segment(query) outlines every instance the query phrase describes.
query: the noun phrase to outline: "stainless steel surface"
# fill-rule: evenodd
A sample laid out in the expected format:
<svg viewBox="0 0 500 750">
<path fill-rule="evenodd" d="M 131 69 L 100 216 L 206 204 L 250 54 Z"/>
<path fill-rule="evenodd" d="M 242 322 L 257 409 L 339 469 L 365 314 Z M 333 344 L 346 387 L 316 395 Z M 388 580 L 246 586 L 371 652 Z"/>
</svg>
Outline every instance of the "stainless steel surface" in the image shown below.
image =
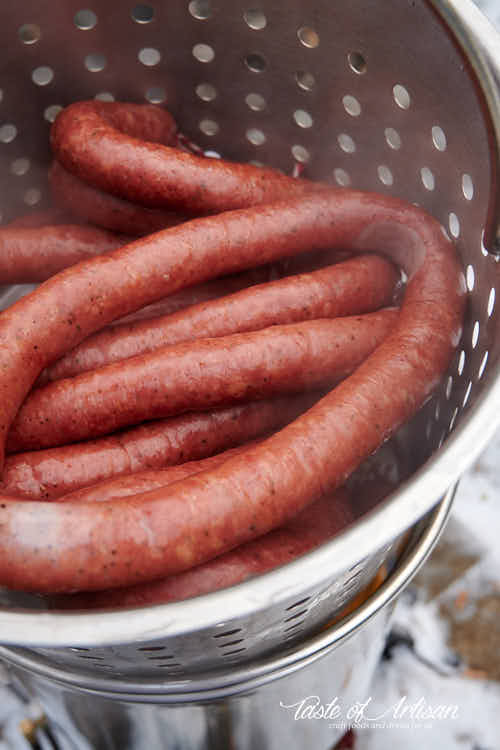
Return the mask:
<svg viewBox="0 0 500 750">
<path fill-rule="evenodd" d="M 392 542 L 431 508 L 484 446 L 500 419 L 499 337 L 496 292 L 497 264 L 483 244 L 496 225 L 499 108 L 492 54 L 499 37 L 479 20 L 469 0 L 441 4 L 415 0 L 351 0 L 273 3 L 250 15 L 246 3 L 153 0 L 140 11 L 111 0 L 95 0 L 90 13 L 73 0 L 60 5 L 46 0 L 31 0 L 2 7 L 0 70 L 0 207 L 5 221 L 48 198 L 45 176 L 49 124 L 59 106 L 93 95 L 168 103 L 186 134 L 208 149 L 232 158 L 270 163 L 289 172 L 295 160 L 304 161 L 307 176 L 394 194 L 421 204 L 436 216 L 457 240 L 470 300 L 461 347 L 434 398 L 397 439 L 402 462 L 413 474 L 390 498 L 335 540 L 292 564 L 234 588 L 186 602 L 106 614 L 44 613 L 42 601 L 2 593 L 0 642 L 33 648 L 33 655 L 56 669 L 73 669 L 83 683 L 108 677 L 114 686 L 143 678 L 163 681 L 214 669 L 226 675 L 277 651 L 302 643 L 360 589 L 390 552 Z M 10 300 L 22 289 L 6 290 Z"/>
<path fill-rule="evenodd" d="M 111 700 L 89 693 L 83 695 L 72 688 L 66 688 L 19 667 L 12 667 L 12 674 L 42 705 L 50 721 L 51 734 L 55 737 L 61 750 L 173 750 L 282 750 L 284 745 L 291 750 L 302 750 L 309 745 L 318 750 L 328 750 L 344 734 L 345 729 L 331 721 L 294 720 L 295 709 L 286 709 L 281 706 L 293 706 L 309 696 L 318 696 L 318 700 L 326 706 L 338 695 L 344 707 L 365 699 L 369 691 L 369 683 L 383 648 L 390 607 L 384 607 L 351 638 L 325 653 L 311 664 L 251 691 L 227 696 L 224 700 L 165 705 L 157 701 L 148 705 L 128 702 L 127 697 Z"/>
</svg>

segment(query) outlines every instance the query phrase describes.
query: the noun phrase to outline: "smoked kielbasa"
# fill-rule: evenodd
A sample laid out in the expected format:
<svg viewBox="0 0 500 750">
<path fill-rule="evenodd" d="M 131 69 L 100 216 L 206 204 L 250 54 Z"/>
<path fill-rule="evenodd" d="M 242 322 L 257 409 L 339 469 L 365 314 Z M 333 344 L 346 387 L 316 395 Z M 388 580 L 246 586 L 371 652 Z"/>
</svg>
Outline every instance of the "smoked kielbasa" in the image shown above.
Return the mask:
<svg viewBox="0 0 500 750">
<path fill-rule="evenodd" d="M 143 207 L 104 192 L 91 186 L 67 172 L 58 162 L 54 162 L 49 171 L 49 179 L 55 202 L 80 219 L 99 227 L 132 236 L 138 236 L 151 233 L 183 222 L 186 218 L 173 212 Z"/>
<path fill-rule="evenodd" d="M 460 338 L 466 286 L 455 249 L 438 222 L 417 207 L 391 197 L 345 190 L 311 192 L 299 198 L 189 221 L 63 271 L 0 315 L 0 431 L 5 437 L 19 407 L 41 370 L 102 325 L 182 287 L 307 250 L 334 248 L 385 253 L 407 273 L 408 282 L 398 322 L 385 341 L 346 379 L 299 418 L 258 445 L 212 469 L 151 492 L 106 503 L 69 503 L 19 502 L 5 495 L 0 498 L 0 583 L 19 589 L 48 592 L 105 589 L 158 579 L 201 564 L 283 524 L 321 496 L 343 483 L 348 475 L 422 405 L 445 372 Z"/>
<path fill-rule="evenodd" d="M 91 257 L 107 253 L 124 244 L 127 239 L 106 231 L 88 226 L 60 225 L 33 227 L 7 226 L 0 229 L 0 284 L 33 283 L 44 281 L 60 271 Z"/>
<path fill-rule="evenodd" d="M 332 318 L 370 312 L 390 304 L 399 275 L 393 265 L 379 256 L 366 254 L 319 270 L 258 285 L 219 299 L 199 303 L 175 314 L 106 328 L 90 337 L 43 373 L 43 382 L 66 378 L 166 346 L 202 338 L 225 336 L 235 333 L 254 331 L 273 325 L 285 324 L 318 318 Z"/>
<path fill-rule="evenodd" d="M 322 497 L 285 525 L 218 557 L 192 569 L 159 581 L 125 588 L 55 597 L 50 600 L 50 607 L 56 609 L 111 609 L 159 604 L 187 599 L 234 585 L 267 572 L 294 560 L 332 538 L 355 519 L 350 505 L 348 492 L 340 487 L 335 493 Z"/>
<path fill-rule="evenodd" d="M 100 439 L 44 450 L 14 454 L 6 459 L 0 487 L 0 493 L 18 495 L 37 500 L 49 500 L 108 479 L 145 470 L 155 470 L 212 455 L 279 428 L 311 406 L 320 394 L 309 394 L 303 396 L 265 400 L 155 421 Z"/>
<path fill-rule="evenodd" d="M 121 497 L 125 497 L 169 485 L 186 477 L 222 463 L 230 457 L 248 449 L 254 441 L 229 449 L 206 458 L 187 462 L 161 469 L 136 472 L 113 478 L 69 493 L 55 498 L 56 502 L 104 502 Z"/>
<path fill-rule="evenodd" d="M 69 378 L 55 381 L 32 391 L 15 417 L 7 439 L 7 452 L 13 452 L 52 447 L 109 434 L 123 427 L 154 419 L 257 399 L 296 393 L 340 380 L 354 370 L 383 340 L 397 323 L 398 310 L 388 309 L 358 317 L 315 320 L 281 326 L 274 326 L 253 332 L 187 342 L 163 348 Z"/>
</svg>

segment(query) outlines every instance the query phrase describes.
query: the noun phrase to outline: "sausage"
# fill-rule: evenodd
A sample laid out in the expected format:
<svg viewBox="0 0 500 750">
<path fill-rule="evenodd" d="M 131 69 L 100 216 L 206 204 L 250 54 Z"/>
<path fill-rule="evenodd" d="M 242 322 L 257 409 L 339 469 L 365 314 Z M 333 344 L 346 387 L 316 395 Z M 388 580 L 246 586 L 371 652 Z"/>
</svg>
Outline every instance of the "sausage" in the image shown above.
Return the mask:
<svg viewBox="0 0 500 750">
<path fill-rule="evenodd" d="M 317 253 L 307 252 L 291 258 L 285 258 L 281 261 L 256 267 L 249 270 L 214 279 L 179 291 L 142 308 L 135 312 L 113 321 L 110 325 L 114 326 L 171 314 L 192 305 L 236 292 L 247 287 L 296 273 L 315 270 L 348 258 L 351 254 L 344 251 L 322 251 Z"/>
<path fill-rule="evenodd" d="M 113 127 L 128 134 L 132 139 L 145 139 L 154 144 L 162 144 L 172 146 L 177 146 L 178 142 L 177 126 L 173 117 L 167 110 L 154 105 L 144 104 L 109 102 L 103 102 L 93 100 L 86 102 L 80 102 L 84 107 L 76 107 L 73 113 L 78 121 L 80 117 L 85 118 L 85 111 L 92 111 L 106 122 L 113 123 Z M 87 130 L 89 140 L 86 145 L 90 149 L 94 149 L 99 142 L 99 130 L 91 131 Z M 56 121 L 60 118 L 65 110 L 57 115 Z"/>
<path fill-rule="evenodd" d="M 105 331 L 117 326 L 128 325 L 137 321 L 150 320 L 161 316 L 173 314 L 190 306 L 218 298 L 225 295 L 230 294 L 258 283 L 267 281 L 269 278 L 273 278 L 274 272 L 271 267 L 264 266 L 225 277 L 210 280 L 179 291 L 142 308 L 130 314 L 111 322 Z"/>
<path fill-rule="evenodd" d="M 187 342 L 163 348 L 74 377 L 55 381 L 33 391 L 16 415 L 7 439 L 7 452 L 45 448 L 97 437 L 143 421 L 278 395 L 295 393 L 341 379 L 351 372 L 382 342 L 397 322 L 397 310 L 390 309 L 363 316 L 321 320 L 271 327 L 254 332 Z"/>
<path fill-rule="evenodd" d="M 54 502 L 104 502 L 121 497 L 125 497 L 144 492 L 171 484 L 193 474 L 198 473 L 212 467 L 219 465 L 232 456 L 247 450 L 255 441 L 251 441 L 208 457 L 160 469 L 135 472 L 103 481 L 54 498 Z"/>
<path fill-rule="evenodd" d="M 288 177 L 273 169 L 233 163 L 220 159 L 210 159 L 161 144 L 153 144 L 147 129 L 141 129 L 134 120 L 140 104 L 132 113 L 128 104 L 90 101 L 72 103 L 58 115 L 51 129 L 51 144 L 54 155 L 64 168 L 80 179 L 106 192 L 132 202 L 152 208 L 164 208 L 194 215 L 213 213 L 267 203 L 303 194 L 318 187 L 306 180 Z M 146 139 L 140 142 L 137 137 Z"/>
<path fill-rule="evenodd" d="M 438 222 L 417 207 L 388 196 L 339 189 L 315 192 L 283 202 L 192 220 L 61 272 L 0 315 L 0 429 L 3 436 L 40 370 L 102 325 L 184 286 L 308 250 L 334 248 L 385 253 L 407 273 L 408 281 L 398 323 L 384 342 L 346 379 L 299 418 L 256 446 L 214 468 L 152 492 L 105 503 L 63 503 L 19 502 L 6 495 L 0 497 L 0 583 L 17 589 L 51 592 L 106 589 L 162 578 L 202 563 L 287 522 L 324 493 L 343 483 L 348 475 L 422 405 L 442 377 L 460 340 L 466 287 L 456 250 Z M 47 309 L 54 314 L 40 326 Z M 165 501 L 169 503 L 169 516 L 164 513 Z"/>
<path fill-rule="evenodd" d="M 81 488 L 90 486 L 111 478 L 147 470 L 155 470 L 209 456 L 281 427 L 309 407 L 318 399 L 317 393 L 303 396 L 260 401 L 152 422 L 100 439 L 40 451 L 21 453 L 7 457 L 3 473 L 0 493 L 10 493 L 38 500 L 51 500 Z"/>
<path fill-rule="evenodd" d="M 76 224 L 80 223 L 73 215 L 69 215 L 68 212 L 58 208 L 51 208 L 43 210 L 35 210 L 29 213 L 17 217 L 8 223 L 8 228 L 35 228 L 63 224 Z"/>
<path fill-rule="evenodd" d="M 126 588 L 54 597 L 48 602 L 51 609 L 104 609 L 134 607 L 178 601 L 208 593 L 240 583 L 254 576 L 263 574 L 289 562 L 317 547 L 335 536 L 354 520 L 348 493 L 343 487 L 334 493 L 322 497 L 285 525 L 218 557 L 192 569 L 153 583 L 141 584 Z"/>
<path fill-rule="evenodd" d="M 273 277 L 274 273 L 271 267 L 264 266 L 224 277 L 214 279 L 174 293 L 119 319 L 112 321 L 104 330 L 108 330 L 117 326 L 128 325 L 137 321 L 150 320 L 161 316 L 173 314 L 188 307 L 220 297 L 244 289 Z"/>
<path fill-rule="evenodd" d="M 379 256 L 365 255 L 313 272 L 262 284 L 217 300 L 199 303 L 175 314 L 144 321 L 106 328 L 90 337 L 43 373 L 45 382 L 69 377 L 166 346 L 202 338 L 225 336 L 233 333 L 254 331 L 273 325 L 290 323 L 319 318 L 332 318 L 370 312 L 391 303 L 393 292 L 399 276 L 394 266 Z"/>
<path fill-rule="evenodd" d="M 121 199 L 94 188 L 70 174 L 55 160 L 49 171 L 49 180 L 55 202 L 81 220 L 112 231 L 134 236 L 147 234 L 178 224 L 186 219 L 179 214 L 159 209 L 145 208 Z"/>
<path fill-rule="evenodd" d="M 61 270 L 94 256 L 107 253 L 124 244 L 124 238 L 96 228 L 76 225 L 65 225 L 43 226 L 35 228 L 15 227 L 0 228 L 0 284 L 32 283 L 46 280 Z"/>
</svg>

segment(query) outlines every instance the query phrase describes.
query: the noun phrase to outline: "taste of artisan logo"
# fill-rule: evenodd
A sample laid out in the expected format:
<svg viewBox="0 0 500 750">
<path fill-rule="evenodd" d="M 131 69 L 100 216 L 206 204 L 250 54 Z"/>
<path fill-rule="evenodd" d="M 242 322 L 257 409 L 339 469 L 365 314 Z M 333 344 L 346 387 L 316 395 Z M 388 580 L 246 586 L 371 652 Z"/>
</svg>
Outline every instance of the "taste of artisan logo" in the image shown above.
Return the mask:
<svg viewBox="0 0 500 750">
<path fill-rule="evenodd" d="M 294 703 L 286 705 L 280 700 L 280 707 L 291 712 L 295 721 L 308 720 L 324 720 L 332 722 L 332 727 L 339 728 L 388 728 L 392 727 L 425 728 L 431 728 L 433 722 L 457 719 L 459 715 L 459 706 L 454 704 L 446 705 L 442 704 L 432 705 L 422 696 L 418 700 L 411 702 L 406 695 L 382 711 L 371 706 L 373 700 L 370 696 L 363 702 L 356 702 L 348 706 L 343 706 L 337 696 L 327 703 L 323 703 L 318 695 L 310 695 Z"/>
</svg>

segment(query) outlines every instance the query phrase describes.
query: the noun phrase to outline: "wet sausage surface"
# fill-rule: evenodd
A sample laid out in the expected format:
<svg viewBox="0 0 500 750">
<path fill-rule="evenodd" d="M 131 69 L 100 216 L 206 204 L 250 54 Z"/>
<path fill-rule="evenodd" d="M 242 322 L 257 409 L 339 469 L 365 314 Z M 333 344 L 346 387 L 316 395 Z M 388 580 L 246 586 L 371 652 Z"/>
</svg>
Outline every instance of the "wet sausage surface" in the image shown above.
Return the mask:
<svg viewBox="0 0 500 750">
<path fill-rule="evenodd" d="M 176 481 L 218 465 L 222 463 L 230 457 L 248 449 L 253 444 L 249 442 L 240 446 L 226 450 L 209 457 L 187 462 L 161 469 L 135 472 L 79 489 L 57 498 L 57 502 L 104 502 L 121 497 L 125 497 L 169 485 Z"/>
<path fill-rule="evenodd" d="M 110 478 L 146 470 L 153 470 L 209 456 L 281 427 L 309 407 L 320 396 L 312 394 L 302 396 L 260 401 L 155 421 L 102 438 L 50 449 L 15 454 L 6 458 L 0 492 L 40 500 L 51 499 Z"/>
<path fill-rule="evenodd" d="M 133 112 L 128 104 L 99 102 L 78 102 L 70 105 L 59 114 L 51 130 L 51 145 L 57 160 L 70 172 L 84 181 L 104 191 L 136 203 L 153 208 L 167 208 L 198 215 L 223 211 L 271 202 L 302 194 L 316 188 L 315 184 L 285 176 L 276 170 L 203 157 L 182 151 L 164 143 L 153 143 L 148 130 L 141 127 L 139 104 Z M 166 110 L 156 110 L 167 115 Z"/>
<path fill-rule="evenodd" d="M 289 562 L 325 542 L 337 534 L 353 520 L 354 516 L 349 503 L 349 495 L 343 487 L 334 493 L 321 498 L 282 527 L 192 569 L 157 582 L 142 584 L 122 589 L 55 597 L 49 605 L 57 609 L 105 609 L 142 606 L 177 601 L 211 592 L 243 582 L 253 576 L 265 573 Z"/>
<path fill-rule="evenodd" d="M 50 447 L 100 436 L 139 422 L 256 399 L 295 393 L 341 379 L 351 372 L 380 344 L 397 322 L 397 310 L 389 309 L 363 316 L 311 321 L 283 326 L 272 326 L 261 331 L 187 342 L 164 348 L 73 377 L 56 381 L 33 391 L 16 415 L 7 439 L 7 452 Z"/>
</svg>

